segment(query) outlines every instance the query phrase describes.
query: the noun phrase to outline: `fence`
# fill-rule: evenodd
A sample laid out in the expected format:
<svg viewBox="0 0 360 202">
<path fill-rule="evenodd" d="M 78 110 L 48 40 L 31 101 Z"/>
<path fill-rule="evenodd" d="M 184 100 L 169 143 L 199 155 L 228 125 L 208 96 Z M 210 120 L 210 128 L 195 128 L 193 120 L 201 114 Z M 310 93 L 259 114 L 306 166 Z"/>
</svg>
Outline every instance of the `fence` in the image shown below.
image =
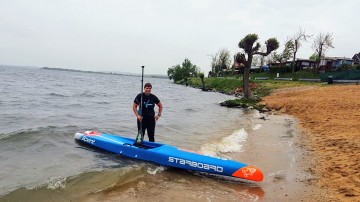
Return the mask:
<svg viewBox="0 0 360 202">
<path fill-rule="evenodd" d="M 320 77 L 321 81 L 327 81 L 328 77 L 331 76 L 335 80 L 360 80 L 360 70 L 347 70 L 349 71 L 335 72 L 327 72 L 320 74 Z"/>
</svg>

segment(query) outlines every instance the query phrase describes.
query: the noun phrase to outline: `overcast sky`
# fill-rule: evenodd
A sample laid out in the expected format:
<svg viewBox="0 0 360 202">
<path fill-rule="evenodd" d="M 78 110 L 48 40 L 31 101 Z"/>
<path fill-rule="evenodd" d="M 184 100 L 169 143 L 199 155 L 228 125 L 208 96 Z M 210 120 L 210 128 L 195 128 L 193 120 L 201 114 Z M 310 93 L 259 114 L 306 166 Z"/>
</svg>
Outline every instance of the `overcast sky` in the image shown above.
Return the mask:
<svg viewBox="0 0 360 202">
<path fill-rule="evenodd" d="M 145 74 L 166 74 L 168 68 L 181 63 L 187 57 L 204 72 L 210 71 L 211 55 L 215 55 L 222 48 L 228 49 L 232 55 L 240 51 L 238 44 L 243 37 L 250 33 L 258 33 L 262 45 L 268 38 L 276 37 L 280 43 L 279 51 L 283 49 L 284 41 L 298 32 L 300 27 L 308 33 L 315 36 L 320 33 L 333 32 L 333 44 L 335 48 L 328 51 L 327 56 L 352 57 L 356 53 L 360 52 L 360 0 L 354 0 L 232 0 L 28 0 L 0 0 L 0 64 L 30 66 L 43 66 L 98 71 L 109 71 L 141 73 L 141 65 L 145 65 Z M 311 46 L 313 39 L 308 42 L 304 43 L 298 53 L 298 58 L 308 58 L 313 53 Z"/>
</svg>

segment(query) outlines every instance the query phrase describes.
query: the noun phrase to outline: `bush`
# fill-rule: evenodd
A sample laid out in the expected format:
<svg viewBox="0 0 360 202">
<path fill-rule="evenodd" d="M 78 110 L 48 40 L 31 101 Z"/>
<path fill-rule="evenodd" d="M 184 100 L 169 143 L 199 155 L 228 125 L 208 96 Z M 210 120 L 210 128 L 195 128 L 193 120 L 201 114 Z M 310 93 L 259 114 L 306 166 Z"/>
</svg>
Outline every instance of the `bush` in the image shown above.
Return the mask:
<svg viewBox="0 0 360 202">
<path fill-rule="evenodd" d="M 337 71 L 341 71 L 339 72 L 343 71 L 355 69 L 355 67 L 349 64 L 342 64 Z"/>
<path fill-rule="evenodd" d="M 354 69 L 359 70 L 360 70 L 360 64 L 356 64 L 358 65 L 354 65 Z"/>
<path fill-rule="evenodd" d="M 269 68 L 269 72 L 274 73 L 288 73 L 292 72 L 292 68 L 289 66 L 273 66 Z"/>
</svg>

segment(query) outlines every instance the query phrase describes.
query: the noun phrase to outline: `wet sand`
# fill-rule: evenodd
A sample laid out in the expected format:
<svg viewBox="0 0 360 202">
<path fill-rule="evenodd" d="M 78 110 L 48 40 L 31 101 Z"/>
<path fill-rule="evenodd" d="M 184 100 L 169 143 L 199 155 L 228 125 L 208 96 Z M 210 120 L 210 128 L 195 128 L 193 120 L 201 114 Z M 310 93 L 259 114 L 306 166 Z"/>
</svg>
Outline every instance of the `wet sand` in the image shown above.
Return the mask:
<svg viewBox="0 0 360 202">
<path fill-rule="evenodd" d="M 314 185 L 323 190 L 327 193 L 327 200 L 334 201 L 360 201 L 360 85 L 334 85 L 334 86 L 302 88 L 281 90 L 263 99 L 263 102 L 276 113 L 283 113 L 293 115 L 299 119 L 300 123 L 300 127 L 304 133 L 302 140 L 303 146 L 307 151 L 307 156 L 314 156 L 314 162 L 306 169 L 318 176 L 308 181 L 309 184 Z M 323 200 L 325 199 L 323 194 L 315 194 L 318 200 Z"/>
</svg>

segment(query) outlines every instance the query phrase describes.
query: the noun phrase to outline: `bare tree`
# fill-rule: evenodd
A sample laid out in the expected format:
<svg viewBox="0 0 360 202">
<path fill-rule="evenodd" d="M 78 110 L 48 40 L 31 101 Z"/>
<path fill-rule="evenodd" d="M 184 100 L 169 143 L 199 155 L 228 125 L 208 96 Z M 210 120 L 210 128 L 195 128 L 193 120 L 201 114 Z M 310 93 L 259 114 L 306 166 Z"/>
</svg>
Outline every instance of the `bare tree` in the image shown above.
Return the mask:
<svg viewBox="0 0 360 202">
<path fill-rule="evenodd" d="M 292 39 L 294 45 L 293 50 L 292 70 L 292 74 L 294 78 L 295 66 L 296 55 L 298 51 L 302 44 L 302 42 L 306 42 L 311 36 L 312 35 L 307 35 L 305 32 L 305 30 L 303 30 L 300 28 L 298 33 L 295 34 Z"/>
<path fill-rule="evenodd" d="M 329 48 L 334 48 L 333 43 L 333 34 L 328 32 L 329 33 L 323 34 L 325 33 L 321 33 L 314 39 L 312 47 L 318 57 L 316 58 L 319 59 L 315 62 L 317 62 L 317 68 L 319 68 L 319 64 L 321 59 Z"/>
<path fill-rule="evenodd" d="M 260 68 L 260 70 L 263 66 L 265 62 L 265 57 L 267 56 L 261 55 L 254 55 L 252 63 L 253 66 L 259 66 Z M 262 52 L 265 52 L 266 51 L 264 47 L 263 46 L 258 49 Z"/>
<path fill-rule="evenodd" d="M 261 55 L 265 56 L 269 55 L 272 51 L 277 49 L 279 46 L 279 44 L 276 38 L 271 38 L 269 39 L 265 42 L 266 46 L 266 52 L 259 52 L 260 44 L 261 43 L 257 42 L 258 38 L 258 34 L 248 34 L 242 39 L 241 40 L 238 44 L 239 48 L 243 49 L 245 53 L 237 53 L 235 57 L 236 62 L 240 64 L 245 64 L 244 72 L 243 76 L 243 80 L 244 98 L 248 99 L 253 97 L 249 84 L 249 78 L 252 61 L 254 55 Z M 256 42 L 256 43 L 254 47 L 254 42 Z M 246 53 L 247 57 L 245 55 Z"/>
<path fill-rule="evenodd" d="M 212 73 L 215 74 L 217 73 L 217 59 L 218 61 L 217 57 L 218 59 L 218 54 L 214 54 L 216 55 L 214 56 L 211 55 L 212 59 L 211 64 L 212 69 Z"/>
<path fill-rule="evenodd" d="M 216 56 L 211 56 L 212 58 L 211 66 L 212 68 L 212 72 L 218 74 L 220 71 L 222 74 L 223 70 L 224 69 L 228 69 L 231 65 L 232 61 L 230 60 L 232 59 L 230 53 L 230 51 L 224 48 L 220 50 L 214 55 Z"/>
<path fill-rule="evenodd" d="M 230 53 L 230 51 L 224 48 L 219 51 L 219 60 L 218 62 L 220 66 L 222 72 L 224 69 L 228 69 L 231 65 L 232 61 L 230 60 L 232 59 Z"/>
</svg>

